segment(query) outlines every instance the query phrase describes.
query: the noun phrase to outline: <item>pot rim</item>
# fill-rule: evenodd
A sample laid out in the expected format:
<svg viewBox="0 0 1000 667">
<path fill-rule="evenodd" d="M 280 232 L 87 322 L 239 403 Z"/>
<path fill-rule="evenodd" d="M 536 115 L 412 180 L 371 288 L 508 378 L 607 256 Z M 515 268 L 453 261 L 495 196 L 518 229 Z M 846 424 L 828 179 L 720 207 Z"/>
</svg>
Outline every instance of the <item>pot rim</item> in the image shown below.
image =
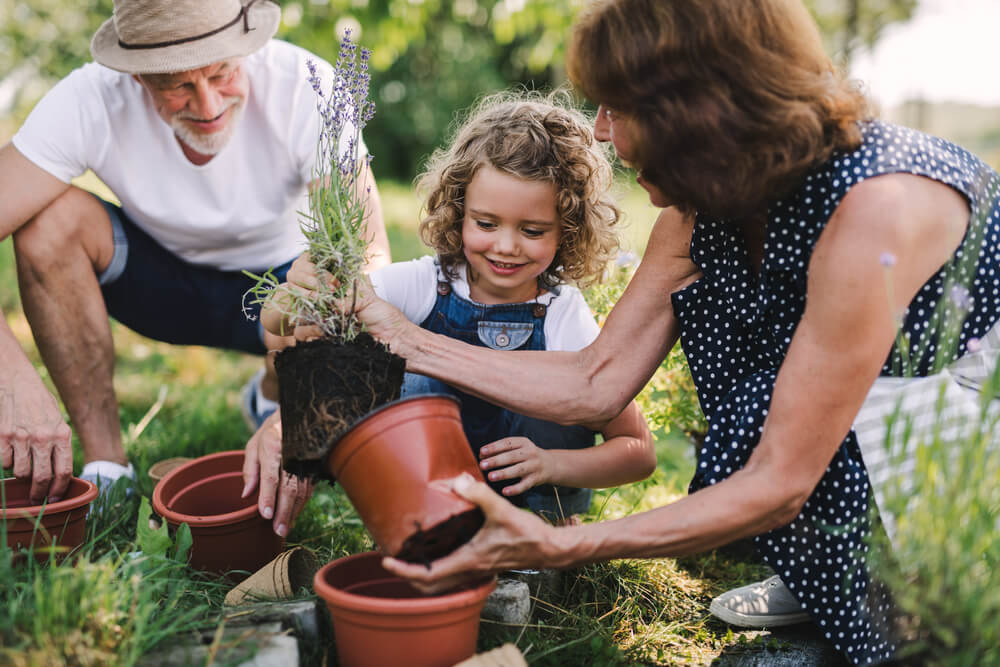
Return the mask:
<svg viewBox="0 0 1000 667">
<path fill-rule="evenodd" d="M 156 485 L 153 492 L 153 510 L 171 524 L 187 523 L 192 527 L 212 527 L 232 524 L 252 519 L 259 515 L 258 508 L 256 502 L 244 508 L 231 512 L 219 514 L 197 515 L 184 514 L 170 509 L 164 496 L 164 489 L 169 487 L 169 482 L 174 478 L 194 468 L 216 459 L 241 457 L 245 456 L 244 450 L 229 450 L 194 458 L 168 472 Z M 233 474 L 241 474 L 241 469 L 225 473 L 216 473 L 216 475 Z M 206 475 L 193 482 L 195 483 L 214 475 Z M 171 500 L 182 491 L 185 486 L 172 496 Z"/>
<path fill-rule="evenodd" d="M 82 492 L 70 498 L 66 498 L 46 505 L 33 505 L 25 507 L 11 508 L 3 507 L 0 511 L 0 518 L 5 520 L 10 519 L 14 520 L 29 517 L 35 518 L 44 511 L 43 518 L 70 511 L 89 505 L 98 495 L 98 487 L 90 481 L 77 477 L 71 477 L 67 490 L 77 483 L 85 485 Z M 0 479 L 1 484 L 5 485 L 9 482 L 21 481 L 27 482 L 14 477 Z"/>
<path fill-rule="evenodd" d="M 374 418 L 381 413 L 400 404 L 428 399 L 447 399 L 452 401 L 461 407 L 461 400 L 451 394 L 439 393 L 426 393 L 409 396 L 397 399 L 384 404 L 370 411 L 357 419 L 330 445 L 327 456 L 334 451 L 338 444 L 367 421 Z"/>
<path fill-rule="evenodd" d="M 160 472 L 163 467 L 168 467 L 167 473 L 181 465 L 194 459 L 193 457 L 179 456 L 177 457 L 171 457 L 157 461 L 148 468 L 147 474 L 154 483 L 158 483 L 166 474 Z"/>
<path fill-rule="evenodd" d="M 470 584 L 460 590 L 427 597 L 398 599 L 367 596 L 347 592 L 326 583 L 326 575 L 330 570 L 356 560 L 371 559 L 376 557 L 380 560 L 385 556 L 379 551 L 369 551 L 340 558 L 328 563 L 319 570 L 314 577 L 313 583 L 315 592 L 328 604 L 347 610 L 369 613 L 409 615 L 419 615 L 436 613 L 473 606 L 483 601 L 495 587 L 497 577 L 493 576 Z M 390 573 L 386 573 L 393 579 L 405 580 Z"/>
</svg>

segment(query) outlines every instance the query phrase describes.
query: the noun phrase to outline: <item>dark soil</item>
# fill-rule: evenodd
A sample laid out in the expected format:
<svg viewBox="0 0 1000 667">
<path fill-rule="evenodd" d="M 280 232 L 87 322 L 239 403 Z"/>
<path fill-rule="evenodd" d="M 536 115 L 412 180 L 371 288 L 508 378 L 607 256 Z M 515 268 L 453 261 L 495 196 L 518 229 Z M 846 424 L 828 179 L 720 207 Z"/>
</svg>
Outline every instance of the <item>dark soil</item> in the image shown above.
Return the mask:
<svg viewBox="0 0 1000 667">
<path fill-rule="evenodd" d="M 372 410 L 399 397 L 406 362 L 367 334 L 362 334 L 349 343 L 335 342 L 329 339 L 319 339 L 297 344 L 278 353 L 275 360 L 279 383 L 279 401 L 282 418 L 282 464 L 284 469 L 299 476 L 330 479 L 324 461 L 332 446 L 360 419 Z"/>
<path fill-rule="evenodd" d="M 484 523 L 485 517 L 481 509 L 477 507 L 471 510 L 459 514 L 426 529 L 417 524 L 416 531 L 405 540 L 398 553 L 392 556 L 401 560 L 423 564 L 429 568 L 431 562 L 450 553 L 470 540 Z"/>
</svg>

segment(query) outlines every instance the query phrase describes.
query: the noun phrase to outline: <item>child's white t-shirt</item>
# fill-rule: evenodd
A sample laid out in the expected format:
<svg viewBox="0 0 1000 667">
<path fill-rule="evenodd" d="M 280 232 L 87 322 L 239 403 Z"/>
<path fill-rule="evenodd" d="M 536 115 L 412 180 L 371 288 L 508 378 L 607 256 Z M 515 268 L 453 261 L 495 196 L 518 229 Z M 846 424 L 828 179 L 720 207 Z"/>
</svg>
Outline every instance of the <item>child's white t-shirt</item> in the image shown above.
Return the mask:
<svg viewBox="0 0 1000 667">
<path fill-rule="evenodd" d="M 82 66 L 58 83 L 37 105 L 12 141 L 26 158 L 65 183 L 90 169 L 112 190 L 128 217 L 168 250 L 191 263 L 227 270 L 272 268 L 297 256 L 305 247 L 297 211 L 308 211 L 306 186 L 313 178 L 320 121 L 305 62 L 315 61 L 326 93 L 332 84 L 332 67 L 303 49 L 273 39 L 243 61 L 250 82 L 246 105 L 226 146 L 205 165 L 195 166 L 185 157 L 169 125 L 157 115 L 150 96 L 132 76 L 92 63 Z"/>
<path fill-rule="evenodd" d="M 376 271 L 370 275 L 375 294 L 400 309 L 408 320 L 419 325 L 431 314 L 437 297 L 438 269 L 433 256 L 426 256 L 419 259 L 391 264 Z M 589 307 L 578 288 L 568 285 L 559 285 L 558 293 L 548 292 L 539 297 L 538 302 L 548 306 L 544 323 L 544 332 L 547 350 L 575 351 L 587 346 L 598 336 L 599 328 Z M 450 281 L 455 294 L 471 301 L 464 263 L 458 269 L 458 278 Z"/>
</svg>

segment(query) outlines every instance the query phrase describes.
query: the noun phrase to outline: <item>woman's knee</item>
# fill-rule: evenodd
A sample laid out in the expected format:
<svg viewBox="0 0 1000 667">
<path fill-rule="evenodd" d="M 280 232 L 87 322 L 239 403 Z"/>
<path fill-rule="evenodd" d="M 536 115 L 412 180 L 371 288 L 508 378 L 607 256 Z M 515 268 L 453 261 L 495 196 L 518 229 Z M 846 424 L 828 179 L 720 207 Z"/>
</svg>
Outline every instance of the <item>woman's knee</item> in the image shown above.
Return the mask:
<svg viewBox="0 0 1000 667">
<path fill-rule="evenodd" d="M 69 259 L 82 252 L 99 273 L 110 261 L 114 250 L 113 237 L 110 219 L 102 204 L 92 195 L 75 187 L 71 187 L 26 223 L 13 234 L 14 251 L 19 264 L 24 268 L 42 270 L 54 266 L 64 266 Z"/>
</svg>

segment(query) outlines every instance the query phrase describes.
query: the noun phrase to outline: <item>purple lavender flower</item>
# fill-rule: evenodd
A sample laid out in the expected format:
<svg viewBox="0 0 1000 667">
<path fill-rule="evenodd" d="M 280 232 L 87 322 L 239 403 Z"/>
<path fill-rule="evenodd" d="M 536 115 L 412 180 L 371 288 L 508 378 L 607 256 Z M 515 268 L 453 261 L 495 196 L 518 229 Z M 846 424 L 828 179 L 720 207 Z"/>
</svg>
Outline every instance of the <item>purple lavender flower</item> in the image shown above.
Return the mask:
<svg viewBox="0 0 1000 667">
<path fill-rule="evenodd" d="M 973 300 L 968 289 L 962 285 L 955 285 L 951 287 L 949 294 L 949 298 L 954 305 L 963 310 L 967 311 L 972 309 L 973 304 Z"/>
<path fill-rule="evenodd" d="M 888 251 L 885 251 L 880 254 L 879 261 L 882 267 L 886 268 L 890 268 L 894 267 L 897 261 L 896 257 L 893 253 Z"/>
<path fill-rule="evenodd" d="M 369 98 L 370 75 L 367 70 L 371 51 L 358 47 L 351 39 L 351 30 L 346 30 L 341 41 L 337 60 L 333 70 L 333 81 L 329 94 L 324 96 L 315 63 L 307 61 L 309 76 L 308 81 L 317 95 L 317 108 L 322 119 L 319 159 L 339 174 L 344 183 L 350 185 L 362 166 L 358 164 L 357 153 L 360 146 L 360 130 L 374 117 L 374 104 Z"/>
<path fill-rule="evenodd" d="M 322 96 L 321 83 L 320 78 L 318 77 L 315 63 L 312 59 L 308 59 L 306 63 L 310 75 L 308 79 L 313 89 L 317 95 Z"/>
</svg>

